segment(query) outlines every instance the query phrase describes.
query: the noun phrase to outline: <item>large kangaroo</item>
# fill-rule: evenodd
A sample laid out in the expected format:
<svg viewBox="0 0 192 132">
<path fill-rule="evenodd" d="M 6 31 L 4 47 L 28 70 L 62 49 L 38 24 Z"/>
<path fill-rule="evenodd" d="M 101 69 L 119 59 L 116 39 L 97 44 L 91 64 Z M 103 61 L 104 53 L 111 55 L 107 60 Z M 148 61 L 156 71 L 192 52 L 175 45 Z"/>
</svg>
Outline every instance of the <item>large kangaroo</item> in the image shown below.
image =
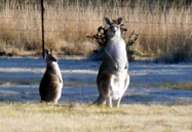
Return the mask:
<svg viewBox="0 0 192 132">
<path fill-rule="evenodd" d="M 105 31 L 106 41 L 106 45 L 104 49 L 105 53 L 101 66 L 100 66 L 97 78 L 97 85 L 99 93 L 99 96 L 95 103 L 100 104 L 106 104 L 111 107 L 113 107 L 113 100 L 117 107 L 119 107 L 121 99 L 129 85 L 128 62 L 126 49 L 126 45 L 125 42 L 121 36 L 121 29 L 120 27 L 122 23 L 122 18 L 118 18 L 117 20 L 112 22 L 109 18 L 105 18 L 105 24 L 106 22 Z"/>
<path fill-rule="evenodd" d="M 52 102 L 56 104 L 60 98 L 62 94 L 63 81 L 60 69 L 58 64 L 57 61 L 56 57 L 55 57 L 47 50 L 45 50 L 45 60 L 47 64 L 46 70 L 42 79 L 40 83 L 39 92 L 40 92 L 41 102 Z"/>
</svg>

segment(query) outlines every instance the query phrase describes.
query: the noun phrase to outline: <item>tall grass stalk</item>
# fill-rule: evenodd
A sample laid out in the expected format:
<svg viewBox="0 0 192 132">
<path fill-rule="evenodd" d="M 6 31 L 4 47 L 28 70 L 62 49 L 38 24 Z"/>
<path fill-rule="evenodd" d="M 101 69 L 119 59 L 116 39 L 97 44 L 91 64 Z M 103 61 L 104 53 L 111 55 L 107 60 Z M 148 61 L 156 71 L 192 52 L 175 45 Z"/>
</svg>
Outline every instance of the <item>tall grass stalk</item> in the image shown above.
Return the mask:
<svg viewBox="0 0 192 132">
<path fill-rule="evenodd" d="M 116 18 L 122 16 L 129 31 L 124 36 L 125 40 L 133 30 L 141 35 L 135 46 L 138 50 L 142 51 L 145 55 L 154 57 L 173 58 L 177 56 L 180 58 L 188 58 L 192 57 L 192 50 L 191 46 L 192 40 L 192 5 L 188 5 L 191 3 L 184 4 L 180 2 L 170 3 L 166 1 L 153 1 L 151 4 L 148 0 L 140 1 L 142 0 L 134 1 L 128 0 L 127 2 L 115 0 L 102 2 L 101 0 L 94 1 L 92 0 L 88 0 L 84 2 L 80 0 L 60 0 L 54 1 L 47 0 L 45 3 L 46 14 L 45 12 L 45 40 L 47 47 L 51 48 L 59 54 L 78 55 L 87 55 L 93 51 L 98 45 L 86 38 L 87 35 L 94 34 L 96 31 L 98 26 L 103 23 L 103 17 L 107 16 L 112 18 Z M 40 29 L 40 7 L 39 3 L 31 2 L 27 0 L 19 3 L 7 0 L 0 12 L 0 41 L 1 39 L 0 51 L 11 48 L 18 49 L 22 51 L 35 51 L 39 54 L 41 46 Z"/>
</svg>

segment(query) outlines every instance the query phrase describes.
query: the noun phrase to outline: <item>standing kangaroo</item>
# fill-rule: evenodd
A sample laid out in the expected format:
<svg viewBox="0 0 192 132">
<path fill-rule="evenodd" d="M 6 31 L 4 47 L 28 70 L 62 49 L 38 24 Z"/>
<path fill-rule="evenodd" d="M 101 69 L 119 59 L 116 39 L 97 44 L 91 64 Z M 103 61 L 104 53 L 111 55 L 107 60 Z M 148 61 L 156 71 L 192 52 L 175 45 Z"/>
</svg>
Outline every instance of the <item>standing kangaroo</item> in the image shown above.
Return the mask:
<svg viewBox="0 0 192 132">
<path fill-rule="evenodd" d="M 129 80 L 128 67 L 128 62 L 127 55 L 126 46 L 125 42 L 121 36 L 121 29 L 120 27 L 122 23 L 122 18 L 118 18 L 118 19 L 112 22 L 109 18 L 105 18 L 105 24 L 106 22 L 105 31 L 106 41 L 106 45 L 104 49 L 105 55 L 104 55 L 102 63 L 99 69 L 98 75 L 97 78 L 97 84 L 99 95 L 99 96 L 95 103 L 100 104 L 106 104 L 111 107 L 113 107 L 113 102 L 118 107 L 119 107 L 122 97 L 128 87 L 130 79 Z"/>
<path fill-rule="evenodd" d="M 61 72 L 58 64 L 57 61 L 56 57 L 55 57 L 47 50 L 45 50 L 45 59 L 47 66 L 46 65 L 46 70 L 40 83 L 39 91 L 41 99 L 41 102 L 54 102 L 56 104 L 60 98 L 62 94 L 63 81 Z"/>
</svg>

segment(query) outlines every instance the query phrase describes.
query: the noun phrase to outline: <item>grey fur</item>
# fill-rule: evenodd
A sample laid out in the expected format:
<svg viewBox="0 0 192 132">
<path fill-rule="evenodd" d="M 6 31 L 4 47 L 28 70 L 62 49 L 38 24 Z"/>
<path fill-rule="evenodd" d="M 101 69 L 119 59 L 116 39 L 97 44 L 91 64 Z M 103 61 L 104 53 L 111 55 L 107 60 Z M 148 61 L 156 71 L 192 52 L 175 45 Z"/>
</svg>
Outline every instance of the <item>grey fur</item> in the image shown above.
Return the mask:
<svg viewBox="0 0 192 132">
<path fill-rule="evenodd" d="M 97 104 L 106 104 L 111 107 L 113 106 L 113 102 L 115 102 L 117 107 L 119 107 L 122 97 L 128 87 L 129 83 L 128 64 L 127 54 L 126 50 L 126 46 L 125 42 L 121 36 L 121 32 L 120 25 L 122 22 L 122 18 L 118 18 L 116 23 L 110 21 L 110 19 L 106 18 L 105 17 L 106 25 L 106 29 L 105 27 L 106 32 L 107 42 L 105 49 L 105 55 L 102 62 L 101 66 L 100 66 L 97 78 L 97 84 L 99 95 L 98 99 L 94 102 Z"/>
</svg>

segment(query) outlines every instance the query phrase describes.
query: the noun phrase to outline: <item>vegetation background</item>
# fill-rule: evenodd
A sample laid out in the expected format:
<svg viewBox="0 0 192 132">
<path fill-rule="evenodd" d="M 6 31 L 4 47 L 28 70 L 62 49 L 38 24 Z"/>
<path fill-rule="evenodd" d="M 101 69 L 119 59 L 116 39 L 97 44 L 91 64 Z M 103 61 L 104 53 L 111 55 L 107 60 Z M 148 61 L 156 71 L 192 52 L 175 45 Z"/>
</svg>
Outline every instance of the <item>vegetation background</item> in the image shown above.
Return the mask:
<svg viewBox="0 0 192 132">
<path fill-rule="evenodd" d="M 103 23 L 103 17 L 107 16 L 112 18 L 116 18 L 122 16 L 125 24 L 129 31 L 124 35 L 124 39 L 128 39 L 129 34 L 134 31 L 139 33 L 139 38 L 134 46 L 134 48 L 141 52 L 142 57 L 160 58 L 161 59 L 175 62 L 180 61 L 190 60 L 192 56 L 192 0 L 114 0 L 49 0 L 45 0 L 45 33 L 46 45 L 60 55 L 81 55 L 86 56 L 91 54 L 93 50 L 97 48 L 97 44 L 93 41 L 90 40 L 85 36 L 96 33 L 97 27 Z M 33 1 L 29 0 L 0 0 L 0 55 L 40 55 L 41 49 L 41 33 L 40 4 L 40 0 Z"/>
<path fill-rule="evenodd" d="M 9 104 L 0 104 L 0 129 L 2 132 L 6 131 L 7 132 L 19 131 L 20 132 L 49 132 L 56 131 L 61 132 L 65 131 L 70 132 L 75 132 L 79 131 L 86 132 L 145 132 L 153 131 L 158 132 L 176 132 L 174 131 L 190 132 L 192 129 L 192 124 L 191 126 L 192 119 L 190 115 L 192 114 L 191 105 L 178 105 L 174 106 L 160 105 L 128 105 L 118 109 L 111 109 L 104 107 L 100 107 L 76 106 L 72 106 L 68 105 L 64 106 L 57 106 L 41 104 Z"/>
<path fill-rule="evenodd" d="M 116 18 L 122 16 L 125 24 L 129 31 L 123 36 L 127 40 L 129 35 L 134 31 L 139 33 L 139 38 L 134 45 L 134 48 L 141 52 L 141 57 L 147 57 L 158 58 L 163 61 L 174 62 L 191 60 L 192 56 L 192 0 L 45 0 L 45 36 L 46 46 L 54 50 L 56 54 L 61 56 L 68 55 L 75 55 L 88 56 L 99 46 L 93 41 L 85 37 L 88 35 L 96 33 L 97 27 L 103 23 L 103 17 L 107 16 L 112 18 Z M 155 131 L 160 132 L 164 131 L 167 132 L 180 131 L 191 132 L 192 128 L 192 105 L 179 103 L 174 105 L 158 104 L 127 104 L 118 109 L 112 109 L 105 107 L 100 107 L 77 104 L 63 104 L 57 105 L 33 103 L 19 103 L 7 102 L 1 99 L 0 106 L 0 131 L 13 132 L 13 131 L 26 132 L 36 132 L 65 131 L 72 132 L 76 131 L 91 132 L 99 131 L 104 132 Z M 0 55 L 19 56 L 36 56 L 41 54 L 41 31 L 40 0 L 0 0 Z M 4 84 L 9 87 L 11 81 L 15 81 L 9 76 L 17 77 L 19 73 L 24 76 L 25 72 L 17 71 L 18 73 L 6 74 L 5 68 L 11 73 L 13 69 L 10 71 L 4 64 L 1 70 L 2 78 L 6 75 L 7 81 L 2 80 L 1 88 Z M 172 76 L 179 78 L 176 74 L 184 67 L 178 67 L 178 71 L 170 70 L 160 70 L 159 72 L 167 72 L 166 76 L 173 72 Z M 174 86 L 184 88 L 191 89 L 191 83 L 178 84 L 174 84 Z M 30 89 L 25 86 L 35 82 L 24 82 L 21 86 Z M 23 95 L 24 92 L 13 83 L 13 87 L 20 90 Z M 147 95 L 143 97 L 138 94 L 143 100 L 149 97 Z M 163 88 L 173 84 L 165 83 Z M 33 95 L 33 91 L 25 93 Z M 146 77 L 144 74 L 138 75 L 139 76 Z M 26 67 L 18 67 L 25 70 Z M 160 69 L 158 67 L 151 70 Z M 154 72 L 150 72 L 154 77 Z M 6 86 L 5 95 L 8 88 Z M 68 78 L 72 79 L 70 75 Z M 186 78 L 190 78 L 188 75 Z M 29 78 L 27 81 L 31 81 Z"/>
</svg>

